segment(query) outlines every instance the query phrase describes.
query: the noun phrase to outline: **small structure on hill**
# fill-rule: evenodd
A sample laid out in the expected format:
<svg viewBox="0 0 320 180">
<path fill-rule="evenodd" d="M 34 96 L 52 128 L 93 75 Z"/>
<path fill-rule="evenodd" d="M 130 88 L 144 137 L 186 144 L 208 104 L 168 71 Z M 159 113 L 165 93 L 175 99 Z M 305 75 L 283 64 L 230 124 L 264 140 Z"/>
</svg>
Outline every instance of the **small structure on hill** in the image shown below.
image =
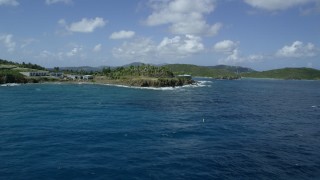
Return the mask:
<svg viewBox="0 0 320 180">
<path fill-rule="evenodd" d="M 49 74 L 53 77 L 62 78 L 64 75 L 64 73 L 62 72 L 52 72 Z"/>
<path fill-rule="evenodd" d="M 187 74 L 182 74 L 184 75 L 177 75 L 176 77 L 180 78 L 191 79 L 192 79 L 192 76 Z"/>
<path fill-rule="evenodd" d="M 93 75 L 84 75 L 83 78 L 85 80 L 89 80 L 93 79 Z"/>
<path fill-rule="evenodd" d="M 83 77 L 80 75 L 67 75 L 67 78 L 73 80 L 81 80 Z"/>
<path fill-rule="evenodd" d="M 75 80 L 92 80 L 93 79 L 93 75 L 68 75 L 66 76 L 68 79 Z"/>
<path fill-rule="evenodd" d="M 21 74 L 22 74 L 29 77 L 33 77 L 48 76 L 49 74 L 49 72 L 47 71 L 35 71 L 31 72 L 21 72 Z"/>
</svg>

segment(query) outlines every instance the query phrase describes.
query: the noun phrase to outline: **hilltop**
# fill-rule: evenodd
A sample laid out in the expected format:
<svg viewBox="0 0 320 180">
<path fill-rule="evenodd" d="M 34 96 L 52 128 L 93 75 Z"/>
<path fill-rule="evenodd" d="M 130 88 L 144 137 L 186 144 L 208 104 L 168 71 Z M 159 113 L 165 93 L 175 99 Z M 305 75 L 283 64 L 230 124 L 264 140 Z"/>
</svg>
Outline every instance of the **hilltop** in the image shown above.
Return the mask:
<svg viewBox="0 0 320 180">
<path fill-rule="evenodd" d="M 0 59 L 0 84 L 11 83 L 22 83 L 37 82 L 37 80 L 35 79 L 26 78 L 25 76 L 20 73 L 20 72 L 29 71 L 29 72 L 36 71 L 42 71 L 46 69 L 36 64 L 27 63 L 27 64 L 23 62 L 22 64 L 6 60 Z"/>
<path fill-rule="evenodd" d="M 124 67 L 112 68 L 104 68 L 101 72 L 97 72 L 96 75 L 95 82 L 104 83 L 119 84 L 131 86 L 148 87 L 170 87 L 181 86 L 194 83 L 194 81 L 190 78 L 174 76 L 173 72 L 170 71 L 167 67 L 161 66 L 156 66 L 145 64 L 141 64 L 136 66 L 133 65 Z"/>
<path fill-rule="evenodd" d="M 242 73 L 241 76 L 245 77 L 258 78 L 270 78 L 281 79 L 285 79 L 290 80 L 288 79 L 301 80 L 320 80 L 320 70 L 309 68 L 284 68 L 280 69 L 277 69 L 259 72 Z"/>
<path fill-rule="evenodd" d="M 207 66 L 208 68 L 215 69 L 220 69 L 229 71 L 235 73 L 241 73 L 256 72 L 256 70 L 250 68 L 238 66 L 234 66 L 222 65 L 219 65 L 215 66 Z"/>
<path fill-rule="evenodd" d="M 315 69 L 311 68 L 287 68 L 277 69 L 265 71 L 256 71 L 250 68 L 243 67 L 239 66 L 229 66 L 225 65 L 211 66 L 199 66 L 187 64 L 172 64 L 168 65 L 164 65 L 176 74 L 189 74 L 193 76 L 205 77 L 209 77 L 217 79 L 237 79 L 242 77 L 259 78 L 266 78 L 283 79 L 287 80 L 291 79 L 298 80 L 320 80 L 320 70 Z"/>
<path fill-rule="evenodd" d="M 176 76 L 167 68 L 163 66 L 154 66 L 146 64 L 133 64 L 129 66 L 113 68 L 109 67 L 103 67 L 101 70 L 93 71 L 93 69 L 87 66 L 78 68 L 62 68 L 56 67 L 49 70 L 37 65 L 29 63 L 27 64 L 23 63 L 21 64 L 10 61 L 4 60 L 0 60 L 0 84 L 9 83 L 34 83 L 46 81 L 57 81 L 66 82 L 83 81 L 95 83 L 121 84 L 122 85 L 145 87 L 172 87 L 185 85 L 195 83 L 190 77 L 182 77 Z M 53 77 L 47 73 L 45 76 L 40 76 L 36 77 L 30 76 L 25 76 L 20 72 L 24 72 L 45 71 L 43 70 L 55 72 L 53 74 L 62 71 L 62 76 L 58 77 Z M 88 76 L 85 80 L 83 75 Z M 91 70 L 89 72 L 85 70 Z"/>
<path fill-rule="evenodd" d="M 263 71 L 256 71 L 250 68 L 238 66 L 216 65 L 218 66 L 200 66 L 189 64 L 175 64 L 153 65 L 136 62 L 127 65 L 116 67 L 110 67 L 106 66 L 96 67 L 85 66 L 79 67 L 56 67 L 51 69 L 47 69 L 36 64 L 26 63 L 18 63 L 0 59 L 0 84 L 5 83 L 22 83 L 46 81 L 68 81 L 68 78 L 60 79 L 45 77 L 26 77 L 19 72 L 47 71 L 56 72 L 62 72 L 67 75 L 84 75 L 88 74 L 93 76 L 93 82 L 105 83 L 120 84 L 134 86 L 152 86 L 156 87 L 171 86 L 179 86 L 194 83 L 191 79 L 178 77 L 178 75 L 187 74 L 196 77 L 208 77 L 216 79 L 226 79 L 230 80 L 237 79 L 244 77 L 255 78 L 295 79 L 320 80 L 320 70 L 309 68 L 286 68 Z"/>
<path fill-rule="evenodd" d="M 39 65 L 30 63 L 19 63 L 11 61 L 0 59 L 0 69 L 5 69 L 16 70 L 20 71 L 21 70 L 27 69 L 31 70 L 29 69 L 38 70 L 45 70 L 47 69 Z"/>
<path fill-rule="evenodd" d="M 243 72 L 248 72 L 243 69 L 246 69 L 241 67 L 227 66 L 200 66 L 188 64 L 170 64 L 164 66 L 168 68 L 175 74 L 189 74 L 193 76 L 200 77 L 208 77 L 218 79 L 236 79 L 240 78 L 239 74 L 236 72 L 240 70 Z"/>
</svg>

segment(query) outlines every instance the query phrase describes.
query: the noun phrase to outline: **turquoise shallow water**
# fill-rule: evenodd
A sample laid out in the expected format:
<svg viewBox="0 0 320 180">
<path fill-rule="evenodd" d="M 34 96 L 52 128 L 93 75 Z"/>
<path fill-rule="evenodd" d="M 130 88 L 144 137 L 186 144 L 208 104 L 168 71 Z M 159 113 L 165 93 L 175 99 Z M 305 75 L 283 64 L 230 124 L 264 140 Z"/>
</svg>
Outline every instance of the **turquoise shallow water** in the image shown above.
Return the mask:
<svg viewBox="0 0 320 180">
<path fill-rule="evenodd" d="M 158 90 L 146 89 L 138 89 L 100 85 L 33 84 L 10 87 L 0 87 L 0 179 L 167 179 L 320 179 L 320 81 L 294 81 L 246 79 L 237 81 L 219 81 L 203 79 L 202 86 Z"/>
</svg>

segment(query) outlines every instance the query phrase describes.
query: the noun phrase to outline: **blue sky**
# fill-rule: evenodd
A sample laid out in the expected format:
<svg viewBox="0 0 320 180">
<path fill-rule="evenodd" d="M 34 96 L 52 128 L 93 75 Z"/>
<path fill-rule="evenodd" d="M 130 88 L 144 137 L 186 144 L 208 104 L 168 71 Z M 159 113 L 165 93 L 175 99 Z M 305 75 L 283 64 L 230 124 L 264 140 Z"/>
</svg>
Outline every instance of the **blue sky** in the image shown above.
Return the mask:
<svg viewBox="0 0 320 180">
<path fill-rule="evenodd" d="M 114 66 L 137 62 L 160 64 L 165 63 L 181 63 L 201 65 L 216 65 L 221 64 L 245 66 L 259 70 L 263 70 L 286 67 L 311 67 L 320 69 L 320 0 L 288 0 L 284 1 L 274 0 L 107 0 L 34 0 L 30 1 L 14 0 L 0 0 L 0 58 L 20 62 L 27 62 L 36 63 L 46 67 L 65 66 Z"/>
</svg>

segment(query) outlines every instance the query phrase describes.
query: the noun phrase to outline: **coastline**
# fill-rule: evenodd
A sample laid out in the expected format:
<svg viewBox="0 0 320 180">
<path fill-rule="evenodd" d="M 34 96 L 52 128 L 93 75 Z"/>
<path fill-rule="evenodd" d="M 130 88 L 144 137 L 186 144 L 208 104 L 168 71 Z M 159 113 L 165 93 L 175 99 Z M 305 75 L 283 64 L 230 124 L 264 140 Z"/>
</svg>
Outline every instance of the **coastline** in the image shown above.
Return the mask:
<svg viewBox="0 0 320 180">
<path fill-rule="evenodd" d="M 133 86 L 121 84 L 107 83 L 103 83 L 84 81 L 64 81 L 58 82 L 47 82 L 33 83 L 29 83 L 21 84 L 15 83 L 1 84 L 0 87 L 13 87 L 25 85 L 42 85 L 40 84 L 47 85 L 45 84 L 52 85 L 91 85 L 108 86 L 112 87 L 129 88 L 133 89 L 150 90 L 175 90 L 183 88 L 188 88 L 205 87 L 210 86 L 212 85 L 208 85 L 207 81 L 198 81 L 192 84 L 185 85 L 181 86 L 169 87 L 147 87 Z"/>
<path fill-rule="evenodd" d="M 319 81 L 320 83 L 320 79 L 293 79 L 277 78 L 269 78 L 263 77 L 265 78 L 253 77 L 243 77 L 240 79 L 247 80 L 245 79 L 260 80 L 273 80 L 277 81 L 275 80 L 280 81 L 280 80 L 287 81 Z"/>
<path fill-rule="evenodd" d="M 134 87 L 152 87 L 156 88 L 167 87 L 176 87 L 193 84 L 196 83 L 194 80 L 186 78 L 175 78 L 177 77 L 171 78 L 162 78 L 142 77 L 129 77 L 118 79 L 109 79 L 102 76 L 98 76 L 91 80 L 92 83 L 116 85 Z"/>
<path fill-rule="evenodd" d="M 117 87 L 134 89 L 149 90 L 161 90 L 159 91 L 166 90 L 176 90 L 184 88 L 196 88 L 207 87 L 211 87 L 212 83 L 211 81 L 194 81 L 194 83 L 180 86 L 170 87 L 150 87 L 132 86 L 123 84 L 107 83 L 103 82 L 85 81 L 54 81 L 56 82 L 49 81 L 48 82 L 30 83 L 20 84 L 16 83 L 12 83 L 4 84 L 0 85 L 1 86 L 11 86 L 7 84 L 15 84 L 13 86 L 30 85 L 35 85 L 39 84 L 39 85 L 43 84 L 61 85 L 95 85 L 104 86 Z"/>
<path fill-rule="evenodd" d="M 0 84 L 0 86 L 19 86 L 23 84 L 92 84 L 114 86 L 122 87 L 139 88 L 171 88 L 182 87 L 188 85 L 197 85 L 197 82 L 191 79 L 181 78 L 161 78 L 139 77 L 132 78 L 114 79 L 109 79 L 102 77 L 95 77 L 94 79 L 90 80 L 61 80 L 47 81 L 43 80 L 38 82 L 32 83 L 34 82 L 24 83 L 12 83 Z"/>
</svg>

